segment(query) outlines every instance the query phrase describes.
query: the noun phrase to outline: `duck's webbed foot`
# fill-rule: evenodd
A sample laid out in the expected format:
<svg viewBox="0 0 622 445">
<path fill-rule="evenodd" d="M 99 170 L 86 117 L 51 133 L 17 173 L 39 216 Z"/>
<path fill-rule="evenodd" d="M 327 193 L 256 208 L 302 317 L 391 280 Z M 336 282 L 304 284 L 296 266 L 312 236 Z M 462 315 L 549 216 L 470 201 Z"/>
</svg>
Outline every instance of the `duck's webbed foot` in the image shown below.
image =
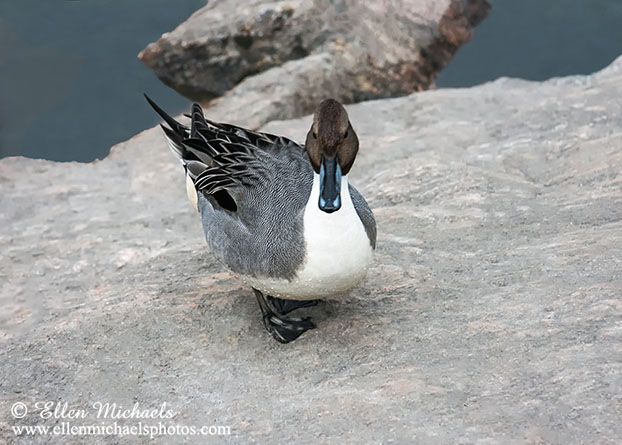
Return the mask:
<svg viewBox="0 0 622 445">
<path fill-rule="evenodd" d="M 284 315 L 297 309 L 315 306 L 318 304 L 319 300 L 293 300 L 281 299 L 276 297 L 268 296 L 268 299 L 273 306 L 279 314 Z"/>
<path fill-rule="evenodd" d="M 316 326 L 309 317 L 298 318 L 294 317 L 287 317 L 271 306 L 260 291 L 253 289 L 262 312 L 264 325 L 267 331 L 278 341 L 282 343 L 288 343 L 294 340 L 307 330 L 314 329 Z"/>
</svg>

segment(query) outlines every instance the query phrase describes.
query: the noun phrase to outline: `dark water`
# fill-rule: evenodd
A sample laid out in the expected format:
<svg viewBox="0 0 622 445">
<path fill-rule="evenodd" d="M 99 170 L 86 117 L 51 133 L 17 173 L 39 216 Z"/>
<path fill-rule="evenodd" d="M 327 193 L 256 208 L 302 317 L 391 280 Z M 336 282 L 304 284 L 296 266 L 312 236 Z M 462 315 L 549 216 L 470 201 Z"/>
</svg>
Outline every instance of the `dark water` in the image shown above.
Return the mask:
<svg viewBox="0 0 622 445">
<path fill-rule="evenodd" d="M 110 147 L 155 124 L 157 120 L 144 101 L 142 93 L 147 92 L 172 111 L 185 110 L 187 100 L 162 84 L 157 78 L 137 57 L 138 52 L 165 32 L 172 29 L 197 9 L 205 5 L 206 0 L 0 0 L 0 152 L 1 156 L 20 155 L 64 161 L 71 160 L 87 161 L 106 156 Z"/>
<path fill-rule="evenodd" d="M 549 78 L 574 74 L 588 74 L 601 69 L 608 65 L 622 53 L 622 0 L 489 0 L 493 7 L 491 14 L 476 28 L 474 39 L 462 47 L 435 83 L 440 87 L 454 87 L 471 86 L 503 76 L 516 77 L 532 80 L 544 80 Z"/>
<path fill-rule="evenodd" d="M 185 110 L 188 101 L 163 85 L 136 57 L 138 52 L 165 32 L 172 29 L 194 11 L 205 4 L 206 0 L 0 0 L 0 156 L 19 155 L 65 161 L 72 160 L 87 161 L 105 156 L 111 146 L 156 123 L 157 119 L 145 105 L 141 92 L 148 92 L 166 108 L 174 112 Z M 469 86 L 504 76 L 541 80 L 555 76 L 590 73 L 606 66 L 622 52 L 622 0 L 493 0 L 493 12 L 476 30 L 474 40 L 462 48 L 437 81 L 439 87 Z"/>
</svg>

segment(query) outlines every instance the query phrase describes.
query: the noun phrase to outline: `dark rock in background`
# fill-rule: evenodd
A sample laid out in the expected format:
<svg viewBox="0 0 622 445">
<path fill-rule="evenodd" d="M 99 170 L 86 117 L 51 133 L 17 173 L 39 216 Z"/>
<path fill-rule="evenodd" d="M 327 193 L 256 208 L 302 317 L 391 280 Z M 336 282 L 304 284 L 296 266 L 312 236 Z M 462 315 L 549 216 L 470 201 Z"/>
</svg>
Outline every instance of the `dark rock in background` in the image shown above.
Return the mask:
<svg viewBox="0 0 622 445">
<path fill-rule="evenodd" d="M 59 425 L 61 420 L 42 420 L 35 410 L 22 420 L 9 415 L 14 402 L 63 401 L 73 408 L 88 408 L 96 401 L 156 408 L 164 402 L 177 413 L 168 424 L 231 426 L 231 437 L 159 436 L 156 443 L 336 443 L 618 443 L 622 433 L 620 418 L 622 378 L 622 257 L 622 102 L 612 99 L 622 97 L 622 58 L 596 75 L 555 79 L 541 83 L 504 79 L 470 89 L 440 90 L 349 106 L 349 112 L 362 144 L 351 179 L 367 198 L 378 220 L 378 251 L 367 280 L 345 300 L 327 302 L 309 311 L 319 326 L 288 346 L 275 343 L 264 330 L 253 293 L 207 254 L 199 219 L 186 201 L 183 171 L 168 149 L 159 128 L 150 129 L 117 146 L 104 161 L 85 164 L 11 158 L 0 160 L 0 307 L 0 443 L 58 443 L 51 437 L 15 439 L 10 427 L 19 424 Z M 310 116 L 298 120 L 272 123 L 265 128 L 302 140 L 310 123 Z M 136 443 L 136 437 L 106 437 L 107 442 Z M 81 443 L 102 443 L 102 436 L 73 438 Z M 103 423 L 91 417 L 79 423 Z"/>
<path fill-rule="evenodd" d="M 177 28 L 143 50 L 139 56 L 165 83 L 193 100 L 205 102 L 227 93 L 224 98 L 213 103 L 212 115 L 244 123 L 255 128 L 271 120 L 289 118 L 309 113 L 318 101 L 327 97 L 334 97 L 346 103 L 403 95 L 432 87 L 435 78 L 461 45 L 471 38 L 473 29 L 486 15 L 490 6 L 486 0 L 398 0 L 387 2 L 358 2 L 353 0 L 231 1 L 212 2 L 197 12 Z"/>
</svg>

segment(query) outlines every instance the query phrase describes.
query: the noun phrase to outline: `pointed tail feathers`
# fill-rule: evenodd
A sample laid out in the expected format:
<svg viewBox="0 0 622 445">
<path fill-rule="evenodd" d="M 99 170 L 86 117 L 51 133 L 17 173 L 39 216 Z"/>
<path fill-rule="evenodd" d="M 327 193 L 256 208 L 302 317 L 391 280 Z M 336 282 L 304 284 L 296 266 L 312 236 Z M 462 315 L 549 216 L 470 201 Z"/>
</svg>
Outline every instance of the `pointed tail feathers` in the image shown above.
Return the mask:
<svg viewBox="0 0 622 445">
<path fill-rule="evenodd" d="M 186 148 L 184 146 L 182 141 L 190 136 L 190 129 L 177 121 L 169 115 L 150 98 L 145 93 L 145 97 L 147 101 L 166 123 L 168 127 L 160 123 L 160 125 L 166 136 L 169 147 L 177 157 L 181 160 L 184 165 L 186 164 L 187 152 Z"/>
</svg>

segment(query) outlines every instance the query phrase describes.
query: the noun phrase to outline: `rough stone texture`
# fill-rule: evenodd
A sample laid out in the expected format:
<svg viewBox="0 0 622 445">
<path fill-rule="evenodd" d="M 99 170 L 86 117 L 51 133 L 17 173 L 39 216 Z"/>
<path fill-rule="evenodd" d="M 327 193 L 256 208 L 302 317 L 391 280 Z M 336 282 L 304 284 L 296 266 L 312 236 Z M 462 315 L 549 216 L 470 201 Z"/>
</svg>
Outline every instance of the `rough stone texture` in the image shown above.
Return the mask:
<svg viewBox="0 0 622 445">
<path fill-rule="evenodd" d="M 400 0 L 365 2 L 350 0 L 307 0 L 267 1 L 228 0 L 210 2 L 177 28 L 143 50 L 139 56 L 165 83 L 190 98 L 203 102 L 230 92 L 223 100 L 216 101 L 214 112 L 251 125 L 256 128 L 270 120 L 297 117 L 311 112 L 317 101 L 327 97 L 335 97 L 346 103 L 402 95 L 431 87 L 436 77 L 460 46 L 471 38 L 473 29 L 486 15 L 490 7 L 486 0 Z"/>
<path fill-rule="evenodd" d="M 348 107 L 363 146 L 353 172 L 353 181 L 367 197 L 378 219 L 378 258 L 366 282 L 343 301 L 332 301 L 309 310 L 320 326 L 289 345 L 276 344 L 264 331 L 252 292 L 210 258 L 205 249 L 198 218 L 185 201 L 183 175 L 156 127 L 116 147 L 107 159 L 90 164 L 64 164 L 19 158 L 0 160 L 1 207 L 0 232 L 1 259 L 0 442 L 13 442 L 9 426 L 24 423 L 54 424 L 29 414 L 23 422 L 12 419 L 8 409 L 17 401 L 61 400 L 74 408 L 87 408 L 96 401 L 155 408 L 164 402 L 177 413 L 172 423 L 191 425 L 231 425 L 233 435 L 208 441 L 231 443 L 413 443 L 618 443 L 622 434 L 622 257 L 622 102 L 622 59 L 594 76 L 557 79 L 542 83 L 503 79 L 472 89 L 423 92 L 403 98 L 370 102 Z M 309 118 L 269 124 L 267 128 L 301 139 L 310 123 Z M 159 437 L 155 443 L 206 443 L 203 437 Z M 136 437 L 89 438 L 79 443 L 136 443 Z M 39 437 L 37 443 L 57 440 Z"/>
</svg>

